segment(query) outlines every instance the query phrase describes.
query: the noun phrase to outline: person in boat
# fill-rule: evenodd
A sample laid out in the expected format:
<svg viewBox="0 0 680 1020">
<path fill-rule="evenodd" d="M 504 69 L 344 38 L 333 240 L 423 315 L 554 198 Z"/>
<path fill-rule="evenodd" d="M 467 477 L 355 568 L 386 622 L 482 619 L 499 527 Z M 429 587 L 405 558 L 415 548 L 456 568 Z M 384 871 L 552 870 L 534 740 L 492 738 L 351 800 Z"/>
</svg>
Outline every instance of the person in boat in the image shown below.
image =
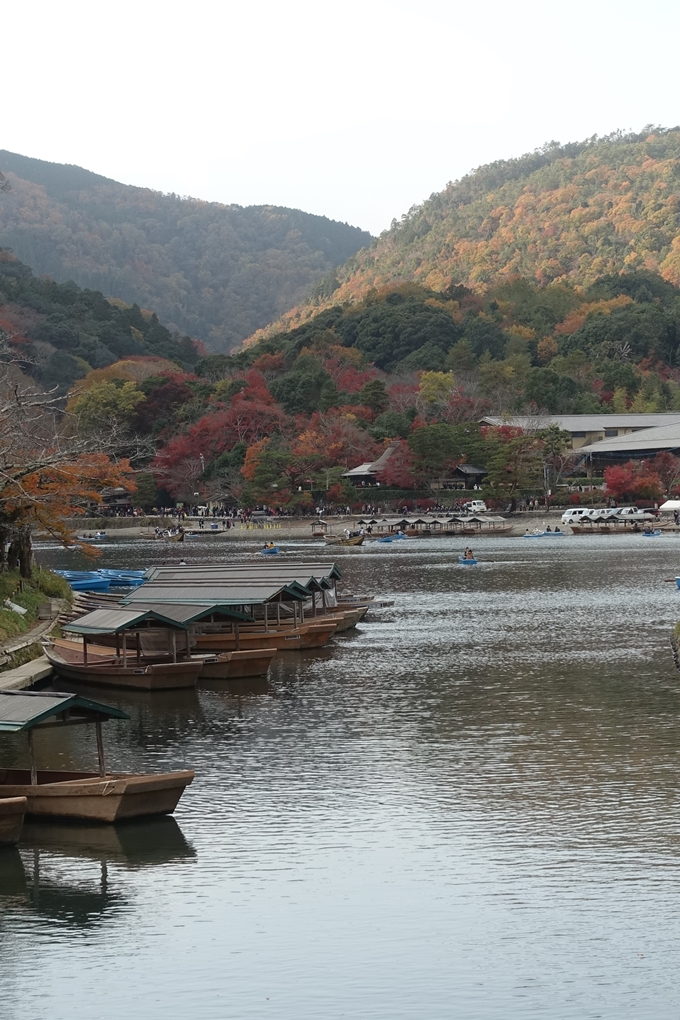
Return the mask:
<svg viewBox="0 0 680 1020">
<path fill-rule="evenodd" d="M 554 530 L 555 530 L 555 534 L 561 533 L 561 530 L 558 525 Z"/>
<path fill-rule="evenodd" d="M 179 565 L 184 566 L 186 566 L 187 565 L 185 560 L 183 559 L 182 558 L 179 562 Z"/>
<path fill-rule="evenodd" d="M 548 525 L 545 530 L 546 530 L 546 534 L 547 533 L 552 531 L 551 527 Z"/>
<path fill-rule="evenodd" d="M 469 560 L 474 559 L 474 554 L 472 550 L 469 547 L 465 549 L 464 554 L 464 558 Z"/>
</svg>

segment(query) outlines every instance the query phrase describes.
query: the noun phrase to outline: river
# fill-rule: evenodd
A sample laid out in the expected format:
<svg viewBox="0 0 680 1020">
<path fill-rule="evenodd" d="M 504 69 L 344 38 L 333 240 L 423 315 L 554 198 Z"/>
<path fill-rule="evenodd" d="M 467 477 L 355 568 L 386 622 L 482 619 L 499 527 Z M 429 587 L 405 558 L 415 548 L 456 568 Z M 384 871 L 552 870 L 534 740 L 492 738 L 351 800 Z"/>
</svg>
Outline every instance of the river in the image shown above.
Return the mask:
<svg viewBox="0 0 680 1020">
<path fill-rule="evenodd" d="M 283 542 L 281 560 L 338 560 L 346 589 L 389 596 L 395 602 L 317 652 L 276 656 L 269 685 L 247 686 L 235 695 L 218 682 L 164 696 L 100 690 L 93 696 L 126 709 L 132 721 L 108 723 L 104 731 L 109 765 L 121 769 L 196 768 L 196 777 L 173 818 L 106 829 L 30 825 L 19 848 L 0 855 L 0 1014 L 8 1020 L 262 1020 L 507 1020 L 511 1018 L 671 1018 L 680 1010 L 677 964 L 680 947 L 680 677 L 672 662 L 668 636 L 680 613 L 680 592 L 665 580 L 680 572 L 680 537 L 496 538 L 474 543 L 478 567 L 458 566 L 459 541 L 435 538 L 333 551 L 311 542 Z M 147 541 L 106 543 L 101 565 L 130 567 L 161 562 L 255 559 L 257 542 L 206 536 L 181 548 Z M 65 739 L 35 738 L 41 764 L 90 767 L 95 759 L 94 736 L 77 727 Z M 20 735 L 2 738 L 0 764 L 25 762 L 24 742 Z M 45 566 L 82 565 L 75 554 L 44 546 L 37 555 Z"/>
</svg>

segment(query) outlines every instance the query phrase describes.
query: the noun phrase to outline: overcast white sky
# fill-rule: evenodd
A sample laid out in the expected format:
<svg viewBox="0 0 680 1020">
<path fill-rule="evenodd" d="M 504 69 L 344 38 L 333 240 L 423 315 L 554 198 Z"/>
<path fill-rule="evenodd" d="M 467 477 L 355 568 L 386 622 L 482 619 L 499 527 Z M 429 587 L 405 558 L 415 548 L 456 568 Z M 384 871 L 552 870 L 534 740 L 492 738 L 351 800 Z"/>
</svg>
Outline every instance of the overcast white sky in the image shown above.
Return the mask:
<svg viewBox="0 0 680 1020">
<path fill-rule="evenodd" d="M 657 122 L 669 127 L 680 122 L 680 92 L 677 81 L 680 4 L 665 0 L 573 0 L 570 4 L 553 0 L 420 0 L 419 4 L 396 0 L 252 0 L 249 4 L 232 0 L 63 0 L 3 6 L 3 93 L 0 148 L 57 162 L 74 163 L 123 182 L 229 203 L 286 205 L 344 220 L 378 233 L 412 206 L 481 163 L 521 154 L 551 139 L 566 141 Z"/>
</svg>

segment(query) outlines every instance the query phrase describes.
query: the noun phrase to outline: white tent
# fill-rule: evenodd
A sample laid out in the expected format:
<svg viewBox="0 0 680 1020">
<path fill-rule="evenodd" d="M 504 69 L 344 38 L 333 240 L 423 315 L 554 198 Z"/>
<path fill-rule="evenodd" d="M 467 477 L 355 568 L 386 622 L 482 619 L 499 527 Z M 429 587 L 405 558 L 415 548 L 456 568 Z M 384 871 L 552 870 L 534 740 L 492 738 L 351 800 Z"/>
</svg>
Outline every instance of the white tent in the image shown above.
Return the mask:
<svg viewBox="0 0 680 1020">
<path fill-rule="evenodd" d="M 680 511 L 680 500 L 676 499 L 670 499 L 660 505 L 659 509 L 660 511 L 671 512 L 671 513 L 677 510 Z"/>
</svg>

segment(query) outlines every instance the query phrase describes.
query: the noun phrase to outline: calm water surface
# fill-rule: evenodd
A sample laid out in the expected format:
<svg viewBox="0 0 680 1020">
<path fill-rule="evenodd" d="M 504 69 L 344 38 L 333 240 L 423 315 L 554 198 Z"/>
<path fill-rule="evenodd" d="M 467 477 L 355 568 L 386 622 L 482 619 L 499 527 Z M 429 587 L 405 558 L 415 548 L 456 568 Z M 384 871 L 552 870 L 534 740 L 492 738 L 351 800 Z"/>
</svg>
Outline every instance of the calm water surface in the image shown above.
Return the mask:
<svg viewBox="0 0 680 1020">
<path fill-rule="evenodd" d="M 680 591 L 662 580 L 680 573 L 680 537 L 489 539 L 475 544 L 479 567 L 459 567 L 460 541 L 419 540 L 333 552 L 312 543 L 282 543 L 286 560 L 338 558 L 346 589 L 387 595 L 396 602 L 316 653 L 291 653 L 274 661 L 271 684 L 231 692 L 218 683 L 162 696 L 108 691 L 102 699 L 125 707 L 132 721 L 109 723 L 105 734 L 110 765 L 126 770 L 194 767 L 197 775 L 173 818 L 108 829 L 29 825 L 19 849 L 0 855 L 0 1014 L 10 1020 L 182 1020 L 186 1017 L 294 1020 L 419 1020 L 543 1018 L 676 1018 L 680 1007 L 680 681 L 670 655 L 668 632 L 680 615 Z M 43 733 L 36 742 L 43 764 L 89 767 L 94 760 L 94 736 L 78 729 L 61 738 Z M 135 566 L 180 559 L 168 544 L 107 543 L 102 565 Z M 256 558 L 256 544 L 207 536 L 181 550 L 187 559 Z M 39 560 L 49 566 L 75 565 L 74 555 L 44 546 Z M 21 737 L 2 742 L 2 763 L 25 762 Z"/>
</svg>

